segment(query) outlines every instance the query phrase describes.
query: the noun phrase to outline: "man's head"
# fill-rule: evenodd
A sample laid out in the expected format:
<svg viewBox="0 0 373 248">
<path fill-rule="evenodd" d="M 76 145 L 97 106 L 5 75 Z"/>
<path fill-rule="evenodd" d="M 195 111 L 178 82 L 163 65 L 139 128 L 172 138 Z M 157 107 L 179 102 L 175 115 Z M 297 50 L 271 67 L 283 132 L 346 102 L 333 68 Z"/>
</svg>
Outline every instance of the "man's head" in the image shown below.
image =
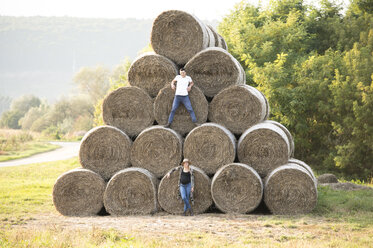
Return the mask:
<svg viewBox="0 0 373 248">
<path fill-rule="evenodd" d="M 186 74 L 185 68 L 180 68 L 180 75 L 184 77 Z"/>
</svg>

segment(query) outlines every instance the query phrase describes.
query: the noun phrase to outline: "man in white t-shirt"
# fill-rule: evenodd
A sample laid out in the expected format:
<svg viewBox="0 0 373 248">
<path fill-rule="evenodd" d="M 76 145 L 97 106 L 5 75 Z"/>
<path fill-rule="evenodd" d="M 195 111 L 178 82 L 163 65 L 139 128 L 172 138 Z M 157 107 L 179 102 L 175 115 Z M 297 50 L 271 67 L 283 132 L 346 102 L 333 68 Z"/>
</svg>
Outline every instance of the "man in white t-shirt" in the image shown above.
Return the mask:
<svg viewBox="0 0 373 248">
<path fill-rule="evenodd" d="M 184 68 L 180 68 L 180 75 L 177 75 L 175 78 L 171 83 L 171 89 L 176 90 L 175 92 L 175 96 L 172 107 L 171 113 L 170 113 L 167 125 L 164 126 L 169 128 L 172 122 L 176 111 L 180 104 L 180 103 L 184 103 L 183 104 L 189 113 L 192 119 L 193 124 L 197 122 L 196 117 L 191 104 L 188 94 L 194 84 L 191 78 L 192 77 L 187 76 Z M 175 83 L 177 83 L 176 85 L 175 87 Z"/>
</svg>

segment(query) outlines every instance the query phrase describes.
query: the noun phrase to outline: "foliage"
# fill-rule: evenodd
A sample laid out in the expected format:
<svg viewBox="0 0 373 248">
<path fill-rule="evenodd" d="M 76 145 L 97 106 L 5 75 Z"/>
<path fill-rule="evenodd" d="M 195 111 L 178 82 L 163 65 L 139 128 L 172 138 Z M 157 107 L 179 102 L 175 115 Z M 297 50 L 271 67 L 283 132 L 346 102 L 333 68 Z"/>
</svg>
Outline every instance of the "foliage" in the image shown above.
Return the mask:
<svg viewBox="0 0 373 248">
<path fill-rule="evenodd" d="M 94 67 L 82 67 L 75 75 L 73 80 L 77 85 L 81 93 L 87 94 L 93 103 L 97 102 L 100 99 L 104 96 L 107 91 L 109 87 L 109 76 L 110 70 L 101 66 Z"/>
<path fill-rule="evenodd" d="M 19 129 L 21 128 L 19 121 L 28 111 L 31 108 L 40 106 L 41 102 L 42 101 L 38 98 L 34 96 L 30 95 L 25 95 L 20 97 L 13 100 L 10 106 L 10 110 L 3 112 L 0 121 L 1 126 L 10 128 Z"/>
<path fill-rule="evenodd" d="M 295 156 L 307 162 L 315 169 L 320 172 L 332 171 L 348 178 L 368 179 L 373 174 L 373 118 L 371 114 L 373 109 L 372 95 L 373 75 L 373 14 L 370 9 L 361 7 L 366 5 L 366 0 L 355 0 L 348 8 L 345 14 L 341 13 L 342 6 L 333 1 L 321 0 L 318 7 L 308 6 L 301 0 L 273 0 L 267 9 L 255 7 L 244 1 L 237 5 L 233 11 L 219 24 L 219 31 L 227 41 L 230 52 L 242 63 L 247 74 L 248 83 L 255 86 L 265 94 L 271 106 L 271 119 L 278 121 L 287 126 L 295 138 L 296 149 Z"/>
</svg>

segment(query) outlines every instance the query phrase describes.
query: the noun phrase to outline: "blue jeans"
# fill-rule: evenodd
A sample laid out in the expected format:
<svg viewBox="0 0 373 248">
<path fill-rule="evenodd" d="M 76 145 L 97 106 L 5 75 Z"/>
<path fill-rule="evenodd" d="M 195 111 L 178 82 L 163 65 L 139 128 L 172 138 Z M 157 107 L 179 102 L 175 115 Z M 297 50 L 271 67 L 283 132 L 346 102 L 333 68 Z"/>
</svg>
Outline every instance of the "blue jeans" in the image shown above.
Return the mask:
<svg viewBox="0 0 373 248">
<path fill-rule="evenodd" d="M 171 112 L 169 116 L 168 123 L 172 123 L 176 111 L 180 104 L 180 103 L 184 103 L 183 104 L 189 113 L 191 117 L 193 122 L 197 122 L 196 117 L 194 112 L 188 95 L 184 96 L 179 95 L 175 95 L 175 98 L 174 98 Z"/>
<path fill-rule="evenodd" d="M 189 201 L 191 190 L 191 183 L 187 184 L 180 184 L 180 192 L 182 199 L 184 203 L 184 213 L 187 209 L 191 209 L 191 207 Z"/>
</svg>

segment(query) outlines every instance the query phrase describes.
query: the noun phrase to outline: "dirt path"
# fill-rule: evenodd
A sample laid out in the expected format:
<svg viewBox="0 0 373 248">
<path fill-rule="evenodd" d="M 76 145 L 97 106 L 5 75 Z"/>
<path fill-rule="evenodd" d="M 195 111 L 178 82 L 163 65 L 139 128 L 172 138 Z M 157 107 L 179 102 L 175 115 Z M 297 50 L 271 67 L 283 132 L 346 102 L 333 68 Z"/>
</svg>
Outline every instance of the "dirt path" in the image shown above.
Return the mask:
<svg viewBox="0 0 373 248">
<path fill-rule="evenodd" d="M 294 228 L 287 228 L 282 225 L 275 226 L 272 225 L 268 226 L 262 219 L 264 215 L 231 215 L 214 213 L 202 214 L 194 216 L 186 216 L 172 215 L 162 212 L 152 216 L 126 216 L 120 217 L 110 216 L 88 217 L 68 217 L 57 214 L 52 214 L 39 215 L 29 220 L 22 226 L 26 228 L 49 228 L 51 227 L 63 229 L 73 229 L 88 230 L 93 228 L 108 229 L 114 228 L 123 232 L 131 233 L 144 234 L 149 237 L 155 237 L 172 238 L 182 233 L 197 234 L 210 234 L 219 236 L 223 236 L 228 239 L 236 239 L 248 232 L 263 237 L 270 226 L 272 230 L 272 234 L 280 236 L 290 232 L 294 235 L 298 235 L 301 230 Z M 307 226 L 311 225 L 310 220 L 307 220 Z M 303 219 L 299 219 L 300 223 L 303 225 Z"/>
<path fill-rule="evenodd" d="M 55 212 L 35 215 L 29 218 L 21 220 L 17 223 L 12 223 L 11 228 L 23 230 L 26 234 L 46 231 L 54 235 L 61 234 L 60 240 L 73 239 L 81 239 L 80 234 L 92 239 L 105 240 L 108 236 L 115 237 L 118 242 L 125 235 L 125 240 L 135 239 L 142 248 L 141 243 L 149 244 L 153 247 L 230 247 L 323 247 L 352 247 L 356 242 L 360 243 L 355 247 L 369 247 L 373 238 L 373 227 L 336 221 L 327 218 L 312 216 L 294 216 L 290 217 L 254 214 L 242 215 L 233 215 L 217 213 L 207 213 L 194 216 L 186 216 L 170 215 L 162 211 L 152 216 L 125 216 L 121 217 L 109 216 L 81 217 L 66 217 Z M 348 242 L 348 246 L 342 246 L 343 242 Z M 75 232 L 78 236 L 70 236 Z M 121 236 L 115 236 L 118 232 Z M 366 241 L 358 241 L 362 238 Z M 91 241 L 95 242 L 105 242 L 103 241 Z"/>
<path fill-rule="evenodd" d="M 61 146 L 61 148 L 48 152 L 41 153 L 25 158 L 8 161 L 4 162 L 0 162 L 0 167 L 13 166 L 15 166 L 36 163 L 40 163 L 61 160 L 63 160 L 77 156 L 79 151 L 80 143 L 81 142 L 50 142 L 51 144 L 55 144 Z"/>
</svg>

